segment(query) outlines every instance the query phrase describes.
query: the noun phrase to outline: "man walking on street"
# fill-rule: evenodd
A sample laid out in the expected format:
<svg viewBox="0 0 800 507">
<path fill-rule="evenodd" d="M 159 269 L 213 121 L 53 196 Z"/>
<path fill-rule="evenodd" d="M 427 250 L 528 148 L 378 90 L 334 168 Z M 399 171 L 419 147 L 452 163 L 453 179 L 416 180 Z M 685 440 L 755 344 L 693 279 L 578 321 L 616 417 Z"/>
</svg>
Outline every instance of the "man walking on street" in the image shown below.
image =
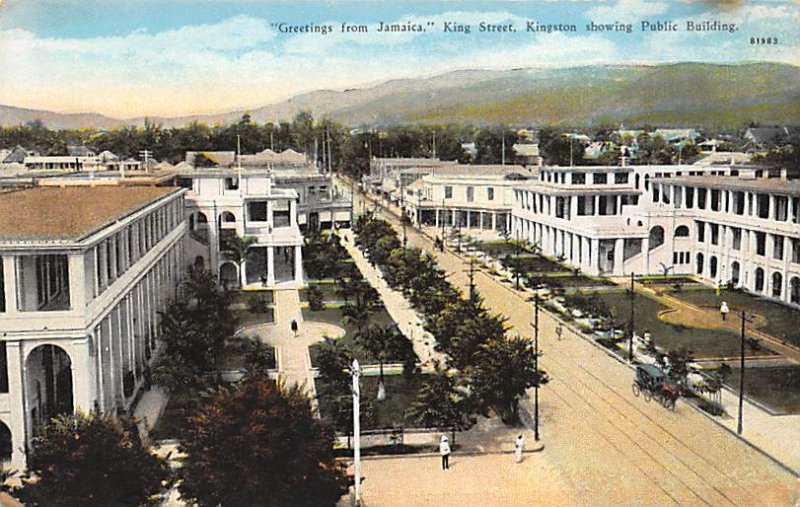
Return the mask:
<svg viewBox="0 0 800 507">
<path fill-rule="evenodd" d="M 724 300 L 721 305 L 720 310 L 721 316 L 723 321 L 726 321 L 727 314 L 730 312 L 729 308 L 726 302 Z"/>
<path fill-rule="evenodd" d="M 522 456 L 524 444 L 524 439 L 522 434 L 519 434 L 515 441 L 515 461 L 519 464 L 522 460 Z"/>
<path fill-rule="evenodd" d="M 439 446 L 440 453 L 442 460 L 442 469 L 444 470 L 449 469 L 449 456 L 451 451 L 447 435 L 442 435 Z"/>
</svg>

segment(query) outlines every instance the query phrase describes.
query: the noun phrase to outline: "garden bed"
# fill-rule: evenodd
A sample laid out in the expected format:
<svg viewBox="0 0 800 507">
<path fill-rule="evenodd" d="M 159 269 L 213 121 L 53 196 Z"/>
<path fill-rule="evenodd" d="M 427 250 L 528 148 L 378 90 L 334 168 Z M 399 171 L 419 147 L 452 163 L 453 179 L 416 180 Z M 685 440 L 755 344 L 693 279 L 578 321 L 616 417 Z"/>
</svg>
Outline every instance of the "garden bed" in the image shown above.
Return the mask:
<svg viewBox="0 0 800 507">
<path fill-rule="evenodd" d="M 363 364 L 376 364 L 377 360 L 367 351 L 355 343 L 354 336 L 356 332 L 355 326 L 350 323 L 345 323 L 343 318 L 342 307 L 328 307 L 322 310 L 313 311 L 308 308 L 302 308 L 302 313 L 304 321 L 314 321 L 332 324 L 342 327 L 345 331 L 345 335 L 339 339 L 350 353 Z M 369 325 L 377 325 L 382 327 L 395 323 L 384 306 L 376 312 L 370 315 Z M 316 366 L 319 349 L 323 344 L 319 343 L 309 347 L 312 366 Z"/>
<path fill-rule="evenodd" d="M 366 425 L 362 425 L 362 429 L 371 429 L 395 427 L 414 427 L 413 422 L 407 416 L 407 410 L 417 397 L 417 394 L 423 379 L 421 375 L 415 375 L 407 381 L 404 375 L 385 375 L 384 378 L 387 397 L 384 401 L 380 402 L 376 400 L 379 378 L 378 376 L 361 376 L 361 395 L 363 399 L 370 400 L 375 411 L 375 418 Z M 315 379 L 318 392 L 323 384 L 322 379 Z M 320 413 L 325 416 L 326 407 L 321 402 L 320 407 Z"/>
<path fill-rule="evenodd" d="M 783 367 L 762 367 L 746 368 L 745 375 L 745 394 L 760 403 L 779 413 L 800 414 L 800 366 L 785 366 Z M 739 389 L 740 375 L 741 369 L 732 367 L 732 372 L 725 384 L 738 393 Z"/>
<path fill-rule="evenodd" d="M 766 320 L 766 324 L 758 329 L 763 332 L 795 346 L 800 346 L 800 311 L 778 303 L 741 291 L 721 290 L 718 296 L 714 288 L 704 287 L 702 289 L 681 291 L 670 291 L 670 295 L 674 297 L 701 307 L 705 307 L 717 311 L 724 300 L 731 309 L 730 318 L 737 318 L 736 312 L 742 309 L 759 315 Z"/>
<path fill-rule="evenodd" d="M 659 319 L 659 313 L 669 309 L 659 302 L 637 293 L 635 301 L 635 331 L 641 337 L 645 331 L 649 331 L 655 344 L 664 350 L 677 349 L 683 346 L 692 351 L 697 358 L 735 357 L 740 355 L 740 338 L 738 334 L 723 330 L 704 329 L 670 324 Z M 630 299 L 627 294 L 615 293 L 595 292 L 594 296 L 608 308 L 616 327 L 623 328 L 628 324 L 630 315 Z M 763 347 L 759 350 L 747 349 L 746 356 L 760 356 L 774 354 L 770 350 Z"/>
</svg>

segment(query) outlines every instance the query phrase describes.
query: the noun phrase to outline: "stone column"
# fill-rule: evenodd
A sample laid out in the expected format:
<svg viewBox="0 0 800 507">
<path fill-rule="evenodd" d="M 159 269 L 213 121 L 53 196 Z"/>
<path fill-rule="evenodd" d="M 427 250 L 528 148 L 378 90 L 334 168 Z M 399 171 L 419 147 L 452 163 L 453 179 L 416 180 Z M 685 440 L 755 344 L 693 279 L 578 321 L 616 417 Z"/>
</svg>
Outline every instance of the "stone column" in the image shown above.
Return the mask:
<svg viewBox="0 0 800 507">
<path fill-rule="evenodd" d="M 95 378 L 95 374 L 89 351 L 90 346 L 88 337 L 82 339 L 73 341 L 70 356 L 73 381 L 73 404 L 76 411 L 88 412 L 94 408 L 95 392 L 95 383 L 91 381 Z"/>
<path fill-rule="evenodd" d="M 11 255 L 4 255 L 2 258 L 3 282 L 3 288 L 6 300 L 6 306 L 5 310 L 6 314 L 13 314 L 18 312 L 17 284 L 15 264 L 16 266 L 16 257 Z"/>
<path fill-rule="evenodd" d="M 294 262 L 295 268 L 294 276 L 295 282 L 298 286 L 303 284 L 303 278 L 302 255 L 302 247 L 298 245 L 295 248 Z"/>
<path fill-rule="evenodd" d="M 615 241 L 614 251 L 613 270 L 613 274 L 616 276 L 620 276 L 625 274 L 624 265 L 624 238 L 616 238 Z"/>
<path fill-rule="evenodd" d="M 270 246 L 267 249 L 267 285 L 271 286 L 275 285 L 274 256 L 274 247 Z"/>
<path fill-rule="evenodd" d="M 70 306 L 74 310 L 83 311 L 87 304 L 92 299 L 86 297 L 84 252 L 68 255 L 69 289 Z"/>
<path fill-rule="evenodd" d="M 25 356 L 21 341 L 7 341 L 6 345 L 8 380 L 8 396 L 10 415 L 7 421 L 11 433 L 12 445 L 11 467 L 22 470 L 26 468 L 26 452 L 28 445 L 28 440 L 29 413 L 27 407 L 28 398 L 25 382 Z"/>
<path fill-rule="evenodd" d="M 589 268 L 590 268 L 590 274 L 595 275 L 599 273 L 599 248 L 600 240 L 592 238 L 591 240 L 591 248 Z"/>
</svg>

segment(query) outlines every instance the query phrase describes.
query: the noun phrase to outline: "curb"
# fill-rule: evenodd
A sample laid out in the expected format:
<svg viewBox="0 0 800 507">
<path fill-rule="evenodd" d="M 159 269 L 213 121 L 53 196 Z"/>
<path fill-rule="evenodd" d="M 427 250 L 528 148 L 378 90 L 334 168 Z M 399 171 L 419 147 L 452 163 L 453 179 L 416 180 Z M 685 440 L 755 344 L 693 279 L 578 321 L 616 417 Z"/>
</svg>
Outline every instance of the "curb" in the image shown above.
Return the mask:
<svg viewBox="0 0 800 507">
<path fill-rule="evenodd" d="M 432 452 L 426 452 L 402 454 L 387 454 L 364 456 L 360 457 L 362 461 L 369 460 L 384 460 L 406 458 L 416 457 L 435 458 L 441 457 L 438 452 L 430 451 Z M 498 455 L 508 455 L 513 456 L 514 452 L 513 450 L 477 451 L 460 451 L 452 453 L 450 457 L 469 456 Z M 524 455 L 538 453 L 543 451 L 545 447 L 544 443 L 540 442 L 537 446 L 531 449 L 522 450 Z M 349 457 L 344 459 L 353 460 Z"/>
</svg>

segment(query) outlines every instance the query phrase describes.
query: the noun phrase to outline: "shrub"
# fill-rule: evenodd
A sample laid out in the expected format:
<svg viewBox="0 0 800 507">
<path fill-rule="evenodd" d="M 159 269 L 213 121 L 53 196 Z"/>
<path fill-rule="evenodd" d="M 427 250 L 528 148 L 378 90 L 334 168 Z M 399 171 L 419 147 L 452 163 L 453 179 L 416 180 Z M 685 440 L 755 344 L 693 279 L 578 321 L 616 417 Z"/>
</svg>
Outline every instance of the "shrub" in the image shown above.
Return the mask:
<svg viewBox="0 0 800 507">
<path fill-rule="evenodd" d="M 325 308 L 323 294 L 319 287 L 315 285 L 310 285 L 307 291 L 307 298 L 309 305 L 310 310 L 315 311 L 321 310 Z"/>
<path fill-rule="evenodd" d="M 131 419 L 117 419 L 110 415 L 78 414 L 55 417 L 44 429 L 42 434 L 34 439 L 29 462 L 30 469 L 39 477 L 39 481 L 25 486 L 19 496 L 29 505 L 44 505 L 133 506 L 142 504 L 161 490 L 161 483 L 168 475 L 166 464 L 159 458 L 150 453 L 140 440 L 136 426 Z"/>
</svg>

